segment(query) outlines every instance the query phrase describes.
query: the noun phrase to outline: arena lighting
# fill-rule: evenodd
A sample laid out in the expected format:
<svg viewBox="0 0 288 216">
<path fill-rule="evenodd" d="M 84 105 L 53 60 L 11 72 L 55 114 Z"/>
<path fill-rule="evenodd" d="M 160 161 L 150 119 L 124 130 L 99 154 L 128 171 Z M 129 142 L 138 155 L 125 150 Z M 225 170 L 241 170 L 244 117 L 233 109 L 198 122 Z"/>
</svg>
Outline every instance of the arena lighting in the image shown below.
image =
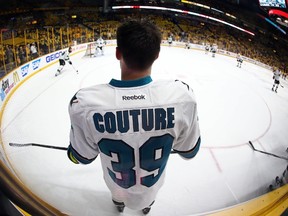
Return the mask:
<svg viewBox="0 0 288 216">
<path fill-rule="evenodd" d="M 234 19 L 238 19 L 236 17 L 228 13 L 224 13 L 227 15 L 225 16 L 228 16 Z"/>
<path fill-rule="evenodd" d="M 236 17 L 227 13 L 225 13 L 222 11 L 212 7 L 198 3 L 197 3 L 190 1 L 185 0 L 181 0 L 182 3 L 190 4 L 196 6 L 204 8 L 213 10 L 223 14 L 227 14 L 226 15 L 236 19 Z"/>
<path fill-rule="evenodd" d="M 269 16 L 274 15 L 276 15 L 284 17 L 288 19 L 288 13 L 285 12 L 280 10 L 274 9 L 270 9 L 269 12 Z"/>
<path fill-rule="evenodd" d="M 210 9 L 210 6 L 209 6 L 202 4 L 189 1 L 185 0 L 181 0 L 182 4 L 183 3 L 189 4 L 201 7 L 208 9 Z"/>
<path fill-rule="evenodd" d="M 286 32 L 273 22 L 271 20 L 267 18 L 265 18 L 266 21 L 275 27 L 284 34 L 286 35 Z"/>
<path fill-rule="evenodd" d="M 257 15 L 259 16 L 269 23 L 270 24 L 272 25 L 284 34 L 286 35 L 286 31 L 285 31 L 282 29 L 272 21 L 269 19 L 259 14 Z"/>
<path fill-rule="evenodd" d="M 171 8 L 162 7 L 152 6 L 112 6 L 113 11 L 114 10 L 121 9 L 145 9 L 160 10 L 169 11 L 179 13 L 187 14 L 196 16 L 222 23 L 223 24 L 230 26 L 244 32 L 249 34 L 253 36 L 255 36 L 255 34 L 254 33 L 244 29 L 235 25 L 219 19 L 202 14 L 197 13 L 184 10 L 177 9 Z"/>
<path fill-rule="evenodd" d="M 211 7 L 211 9 L 216 11 L 220 13 L 224 13 L 224 12 L 215 8 Z"/>
</svg>

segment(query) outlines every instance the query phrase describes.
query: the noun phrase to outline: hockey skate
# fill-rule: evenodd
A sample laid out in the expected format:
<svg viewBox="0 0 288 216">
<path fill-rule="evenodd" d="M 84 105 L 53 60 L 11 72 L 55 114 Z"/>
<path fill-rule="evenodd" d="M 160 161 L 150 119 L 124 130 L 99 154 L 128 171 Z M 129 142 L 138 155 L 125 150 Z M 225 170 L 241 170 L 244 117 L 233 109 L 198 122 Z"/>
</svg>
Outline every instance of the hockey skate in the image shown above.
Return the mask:
<svg viewBox="0 0 288 216">
<path fill-rule="evenodd" d="M 117 206 L 116 205 L 118 212 L 122 213 L 124 211 L 125 205 L 121 206 Z"/>
<path fill-rule="evenodd" d="M 60 71 L 59 68 L 55 74 L 55 76 L 56 78 L 59 74 L 60 76 Z"/>
<path fill-rule="evenodd" d="M 142 208 L 142 213 L 145 215 L 149 213 L 151 209 L 151 207 L 154 203 L 156 201 L 153 201 L 149 206 L 143 209 Z"/>
<path fill-rule="evenodd" d="M 123 202 L 119 202 L 112 200 L 118 211 L 118 212 L 122 213 L 124 211 L 125 205 Z"/>
<path fill-rule="evenodd" d="M 147 207 L 143 209 L 142 208 L 142 213 L 145 215 L 149 213 L 151 209 L 151 206 L 150 206 L 148 207 Z"/>
</svg>

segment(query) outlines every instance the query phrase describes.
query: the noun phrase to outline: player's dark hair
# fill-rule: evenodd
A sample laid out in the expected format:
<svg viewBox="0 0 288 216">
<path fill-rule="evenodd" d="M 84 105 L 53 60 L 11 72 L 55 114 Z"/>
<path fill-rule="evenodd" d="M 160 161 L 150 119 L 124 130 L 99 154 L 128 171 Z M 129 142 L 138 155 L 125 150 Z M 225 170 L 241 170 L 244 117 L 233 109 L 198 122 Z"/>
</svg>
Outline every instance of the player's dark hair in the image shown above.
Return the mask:
<svg viewBox="0 0 288 216">
<path fill-rule="evenodd" d="M 138 21 L 133 20 L 126 22 L 120 26 L 117 30 L 117 46 L 119 50 L 122 54 L 124 60 L 128 68 L 142 70 L 149 68 L 153 63 L 157 57 L 160 51 L 160 46 L 162 37 L 160 31 L 157 26 L 147 21 Z"/>
</svg>

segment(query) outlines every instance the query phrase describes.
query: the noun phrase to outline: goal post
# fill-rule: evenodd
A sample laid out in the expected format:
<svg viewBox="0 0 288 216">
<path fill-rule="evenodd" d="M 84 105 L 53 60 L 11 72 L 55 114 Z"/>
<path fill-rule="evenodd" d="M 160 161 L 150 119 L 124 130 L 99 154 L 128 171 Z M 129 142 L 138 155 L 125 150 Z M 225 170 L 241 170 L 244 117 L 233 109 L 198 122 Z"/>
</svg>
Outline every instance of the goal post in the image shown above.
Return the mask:
<svg viewBox="0 0 288 216">
<path fill-rule="evenodd" d="M 92 57 L 94 55 L 96 47 L 96 42 L 92 42 L 88 44 L 87 45 L 87 46 L 84 56 Z"/>
</svg>

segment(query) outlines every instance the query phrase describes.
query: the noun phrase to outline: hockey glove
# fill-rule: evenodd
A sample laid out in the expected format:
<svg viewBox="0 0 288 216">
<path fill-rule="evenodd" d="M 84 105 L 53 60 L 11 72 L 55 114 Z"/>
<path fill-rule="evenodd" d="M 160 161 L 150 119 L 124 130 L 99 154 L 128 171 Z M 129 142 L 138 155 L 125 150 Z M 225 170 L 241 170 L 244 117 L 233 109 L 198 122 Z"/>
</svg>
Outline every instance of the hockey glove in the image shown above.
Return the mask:
<svg viewBox="0 0 288 216">
<path fill-rule="evenodd" d="M 76 159 L 71 151 L 71 150 L 68 149 L 67 154 L 68 157 L 73 163 L 78 164 L 79 164 L 79 161 Z"/>
<path fill-rule="evenodd" d="M 72 62 L 71 61 L 67 62 L 71 65 L 72 65 Z"/>
</svg>

